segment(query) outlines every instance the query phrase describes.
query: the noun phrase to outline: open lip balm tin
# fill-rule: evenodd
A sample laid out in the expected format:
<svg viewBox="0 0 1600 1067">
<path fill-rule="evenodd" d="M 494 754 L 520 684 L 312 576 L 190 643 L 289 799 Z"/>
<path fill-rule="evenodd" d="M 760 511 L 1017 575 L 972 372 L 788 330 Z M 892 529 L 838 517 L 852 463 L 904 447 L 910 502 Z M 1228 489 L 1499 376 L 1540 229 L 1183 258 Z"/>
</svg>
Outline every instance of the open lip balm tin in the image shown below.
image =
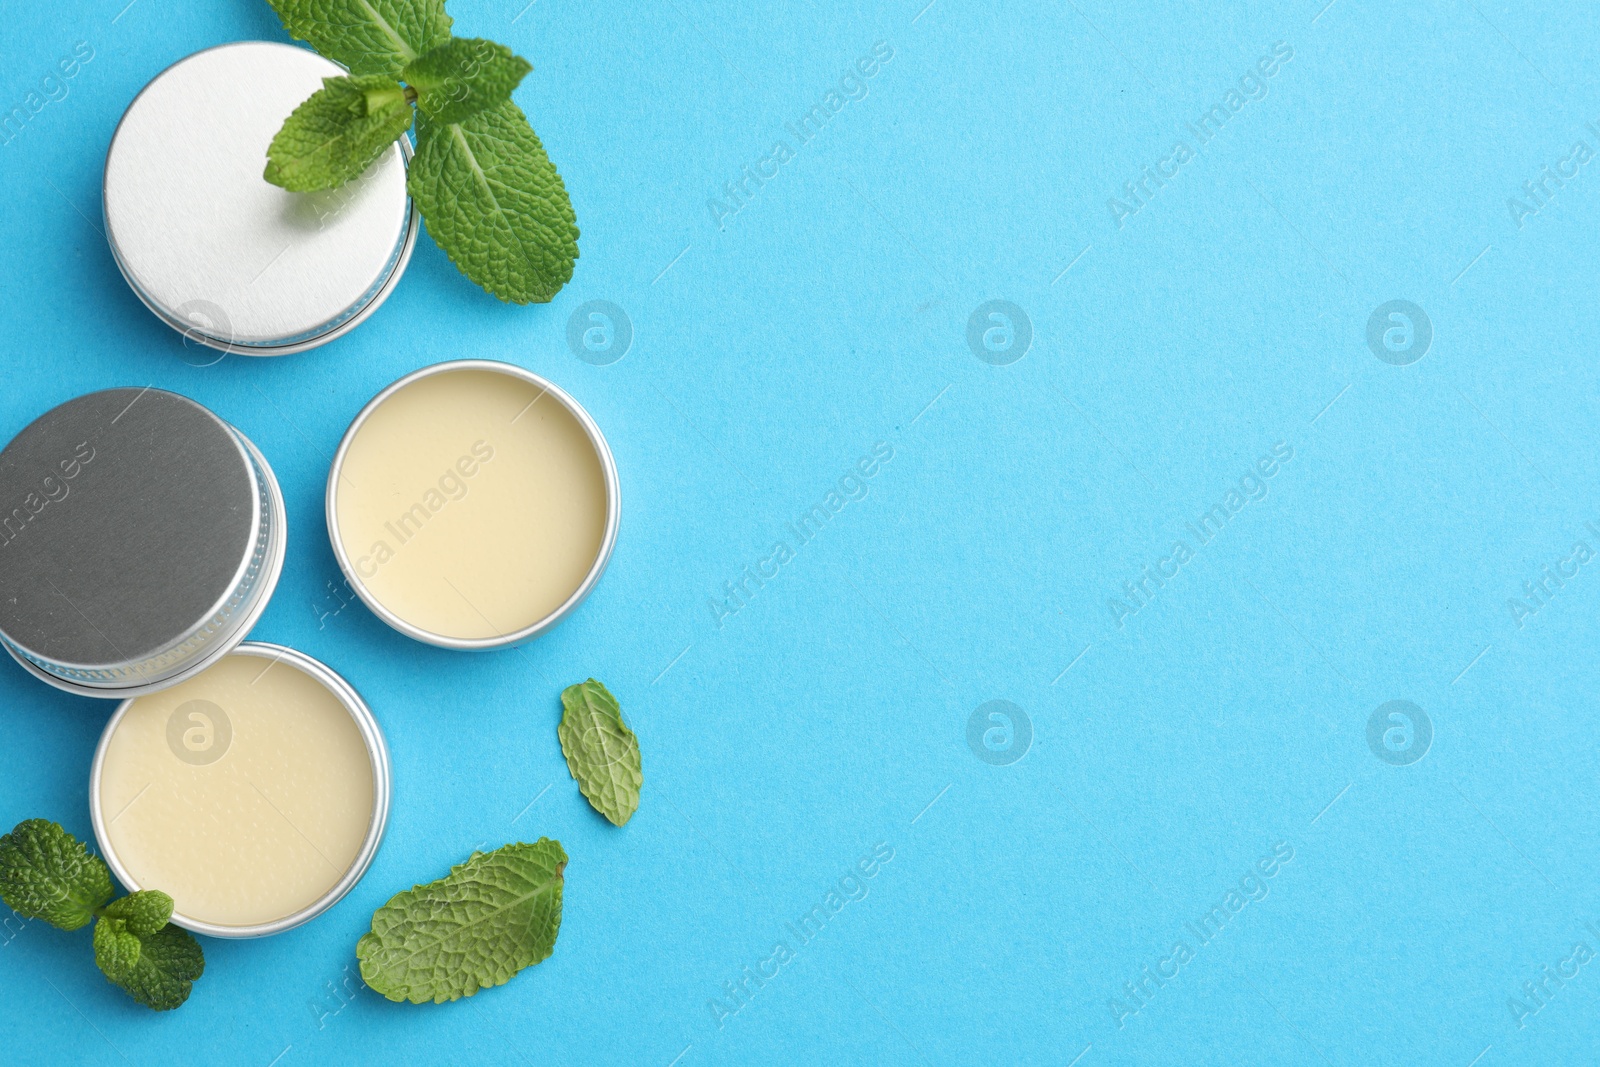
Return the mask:
<svg viewBox="0 0 1600 1067">
<path fill-rule="evenodd" d="M 326 520 L 335 555 L 352 588 L 375 614 L 400 633 L 443 648 L 473 651 L 513 647 L 547 632 L 575 609 L 603 575 L 615 544 L 620 518 L 620 484 L 612 452 L 596 422 L 578 402 L 549 380 L 514 365 L 488 360 L 459 360 L 423 367 L 388 386 L 361 410 L 343 437 L 328 477 Z"/>
<path fill-rule="evenodd" d="M 417 236 L 418 214 L 405 189 L 411 142 L 402 136 L 358 179 L 323 193 L 292 193 L 264 180 L 268 147 L 286 118 L 321 86 L 323 78 L 345 75 L 345 69 L 307 49 L 272 42 L 239 42 L 196 52 L 157 75 L 130 104 L 113 137 L 105 165 L 103 203 L 108 241 L 119 267 L 137 296 L 163 321 L 196 342 L 224 352 L 267 357 L 315 348 L 349 332 L 382 304 L 406 268 Z"/>
<path fill-rule="evenodd" d="M 0 452 L 0 643 L 33 676 L 71 694 L 118 699 L 155 692 L 200 672 L 238 645 L 265 609 L 281 571 L 287 541 L 284 500 L 269 464 L 246 437 L 200 404 L 179 395 L 151 388 L 119 388 L 82 395 L 38 416 Z"/>
<path fill-rule="evenodd" d="M 90 773 L 90 810 L 96 840 L 110 868 L 130 893 L 147 887 L 167 892 L 178 902 L 170 921 L 196 933 L 232 938 L 260 937 L 297 927 L 333 907 L 362 878 L 381 844 L 390 807 L 391 773 L 387 748 L 377 721 L 358 693 L 341 676 L 311 657 L 279 645 L 250 642 L 240 645 L 211 670 L 171 690 L 123 701 L 104 729 Z"/>
</svg>

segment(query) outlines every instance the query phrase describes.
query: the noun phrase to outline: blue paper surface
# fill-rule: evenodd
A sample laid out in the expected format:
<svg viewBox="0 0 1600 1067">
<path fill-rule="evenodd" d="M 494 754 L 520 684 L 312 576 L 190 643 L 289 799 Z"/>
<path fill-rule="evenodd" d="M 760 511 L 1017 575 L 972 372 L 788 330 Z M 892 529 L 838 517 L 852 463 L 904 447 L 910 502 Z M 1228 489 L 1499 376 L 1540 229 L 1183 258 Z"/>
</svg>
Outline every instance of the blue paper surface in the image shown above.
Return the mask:
<svg viewBox="0 0 1600 1067">
<path fill-rule="evenodd" d="M 208 970 L 180 1011 L 153 1016 L 96 972 L 87 934 L 0 921 L 0 1046 L 20 1063 L 971 1064 L 1571 1065 L 1600 1058 L 1600 790 L 1593 772 L 1600 560 L 1594 288 L 1600 215 L 1600 15 L 1580 4 L 1333 0 L 1211 5 L 1022 0 L 728 5 L 451 1 L 457 33 L 505 41 L 536 67 L 516 95 L 565 178 L 583 233 L 575 278 L 549 306 L 508 308 L 479 292 L 426 237 L 389 302 L 350 336 L 306 355 L 201 367 L 123 283 L 100 231 L 100 170 L 115 123 L 138 89 L 169 63 L 214 43 L 286 37 L 262 0 L 68 0 L 7 7 L 0 30 L 0 107 L 29 113 L 0 137 L 0 440 L 63 399 L 106 386 L 155 385 L 197 398 L 252 437 L 281 477 L 290 515 L 289 561 L 255 637 L 299 647 L 345 675 L 375 708 L 393 752 L 396 797 L 383 850 L 357 889 L 311 925 L 266 940 L 205 942 Z M 372 394 L 407 371 L 458 356 L 505 359 L 552 378 L 591 410 L 615 449 L 625 500 L 616 555 L 595 594 L 552 634 L 520 650 L 472 656 L 417 645 L 340 599 L 321 507 L 328 464 L 346 425 Z M 480 849 L 547 834 L 567 848 L 565 919 L 554 957 L 499 988 L 447 1006 L 392 1005 L 359 985 L 352 948 L 377 905 Z M 87 769 L 111 704 L 59 694 L 0 663 L 0 825 L 42 815 L 89 839 Z M 644 749 L 641 810 L 618 831 L 583 802 L 556 745 L 559 688 L 594 675 L 615 691 Z M 582 346 L 592 300 L 623 308 L 633 336 L 621 359 Z M 81 40 L 94 54 L 69 82 L 44 81 Z"/>
</svg>

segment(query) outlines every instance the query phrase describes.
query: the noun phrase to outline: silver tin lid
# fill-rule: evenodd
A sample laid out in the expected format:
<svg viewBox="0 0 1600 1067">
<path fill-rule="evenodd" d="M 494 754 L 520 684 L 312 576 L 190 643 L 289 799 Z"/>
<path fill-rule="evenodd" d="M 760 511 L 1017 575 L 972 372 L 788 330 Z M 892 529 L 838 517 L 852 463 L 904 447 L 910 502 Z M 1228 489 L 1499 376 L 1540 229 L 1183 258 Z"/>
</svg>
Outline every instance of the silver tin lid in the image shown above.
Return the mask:
<svg viewBox="0 0 1600 1067">
<path fill-rule="evenodd" d="M 417 237 L 418 219 L 405 187 L 410 141 L 398 140 L 362 177 L 340 188 L 320 193 L 291 193 L 265 181 L 266 149 L 286 118 L 322 85 L 322 79 L 346 74 L 342 67 L 306 49 L 272 42 L 239 42 L 198 52 L 165 69 L 135 98 L 120 122 L 107 155 L 103 198 L 107 237 L 117 263 L 136 294 L 160 319 L 199 343 L 224 351 L 250 355 L 281 355 L 316 347 L 346 333 L 378 308 L 403 272 Z"/>
<path fill-rule="evenodd" d="M 281 569 L 286 544 L 282 495 L 265 460 L 248 440 L 210 411 L 183 396 L 151 388 L 119 388 L 88 394 L 62 404 L 35 420 L 0 452 L 0 642 L 32 675 L 79 695 L 122 698 L 165 688 L 204 668 L 242 641 L 267 604 Z"/>
</svg>

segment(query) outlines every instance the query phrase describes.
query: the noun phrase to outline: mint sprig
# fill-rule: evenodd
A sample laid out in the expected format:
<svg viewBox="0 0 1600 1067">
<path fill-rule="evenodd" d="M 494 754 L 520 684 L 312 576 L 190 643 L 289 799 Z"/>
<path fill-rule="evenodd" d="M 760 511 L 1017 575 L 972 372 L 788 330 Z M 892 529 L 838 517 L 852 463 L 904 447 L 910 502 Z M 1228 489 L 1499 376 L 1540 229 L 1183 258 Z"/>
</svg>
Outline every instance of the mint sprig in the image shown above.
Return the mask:
<svg viewBox="0 0 1600 1067">
<path fill-rule="evenodd" d="M 333 189 L 363 174 L 417 119 L 417 150 L 408 175 L 408 189 L 436 242 L 468 278 L 504 302 L 548 302 L 573 276 L 579 231 L 565 186 L 522 111 L 511 100 L 511 94 L 532 67 L 506 47 L 488 40 L 454 37 L 442 0 L 269 0 L 290 34 L 350 69 L 351 77 L 331 78 L 289 117 L 269 146 L 265 180 L 297 193 Z"/>
<path fill-rule="evenodd" d="M 523 969 L 551 956 L 561 923 L 563 874 L 568 858 L 558 841 L 542 838 L 534 844 L 513 843 L 486 854 L 476 852 L 440 880 L 397 894 L 374 914 L 370 932 L 362 936 L 355 947 L 363 982 L 388 999 L 415 1003 L 451 1001 L 506 982 Z"/>
<path fill-rule="evenodd" d="M 57 823 L 41 819 L 25 820 L 0 839 L 0 898 L 21 917 L 41 919 L 64 930 L 77 930 L 94 920 L 93 945 L 97 964 L 108 979 L 144 1005 L 158 1011 L 174 1009 L 185 1002 L 204 969 L 203 949 L 190 933 L 169 923 L 174 905 L 170 897 L 158 891 L 139 891 L 114 901 L 110 874 L 104 863 Z"/>
<path fill-rule="evenodd" d="M 638 808 L 643 778 L 640 748 L 636 736 L 623 720 L 618 702 L 603 684 L 592 678 L 562 691 L 563 716 L 558 727 L 558 738 L 570 772 L 593 808 L 616 826 L 623 826 Z"/>
</svg>

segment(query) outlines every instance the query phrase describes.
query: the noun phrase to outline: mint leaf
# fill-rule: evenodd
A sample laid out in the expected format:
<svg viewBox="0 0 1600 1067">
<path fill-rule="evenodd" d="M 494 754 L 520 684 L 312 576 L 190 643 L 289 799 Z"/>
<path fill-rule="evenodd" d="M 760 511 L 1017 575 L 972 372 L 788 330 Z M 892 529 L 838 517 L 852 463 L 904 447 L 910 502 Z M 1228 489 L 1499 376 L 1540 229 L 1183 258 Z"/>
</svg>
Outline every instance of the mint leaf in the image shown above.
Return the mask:
<svg viewBox="0 0 1600 1067">
<path fill-rule="evenodd" d="M 344 65 L 352 74 L 397 76 L 409 62 L 449 40 L 452 21 L 445 12 L 443 0 L 268 0 L 291 36 L 306 42 L 323 55 Z"/>
<path fill-rule="evenodd" d="M 591 805 L 614 825 L 623 826 L 638 808 L 642 783 L 641 753 L 636 736 L 623 721 L 618 703 L 603 684 L 592 678 L 569 687 L 562 692 L 564 711 L 557 734 L 570 772 Z"/>
<path fill-rule="evenodd" d="M 135 968 L 141 955 L 141 942 L 138 936 L 128 931 L 127 923 L 124 919 L 102 917 L 96 922 L 93 933 L 93 944 L 97 966 L 114 982 L 118 982 Z"/>
<path fill-rule="evenodd" d="M 131 923 L 119 919 L 102 917 L 95 929 L 96 960 L 108 978 L 140 1003 L 156 1011 L 170 1010 L 183 1004 L 189 997 L 193 983 L 205 971 L 202 948 L 192 934 L 170 923 L 147 937 L 131 933 Z M 129 953 L 125 938 L 133 938 L 138 950 Z M 111 928 L 105 936 L 106 954 L 102 955 L 102 928 Z"/>
<path fill-rule="evenodd" d="M 356 950 L 363 982 L 392 1001 L 441 1002 L 475 994 L 479 989 L 502 985 L 524 968 L 546 959 L 553 950 L 561 920 L 563 873 L 568 858 L 558 841 L 542 838 L 534 844 L 513 843 L 486 854 L 475 853 L 443 879 L 399 893 L 373 915 L 371 931 L 360 938 Z"/>
<path fill-rule="evenodd" d="M 298 106 L 271 141 L 264 177 L 269 182 L 295 192 L 308 192 L 334 188 L 361 175 L 411 126 L 414 116 L 403 87 L 391 78 L 377 75 L 356 78 L 342 77 L 323 79 L 324 87 Z"/>
<path fill-rule="evenodd" d="M 72 930 L 86 926 L 113 893 L 109 872 L 104 863 L 58 824 L 42 819 L 30 819 L 18 824 L 10 833 L 0 837 L 0 898 L 23 918 L 40 918 L 61 929 Z"/>
<path fill-rule="evenodd" d="M 173 898 L 159 891 L 145 890 L 120 898 L 104 908 L 102 917 L 123 920 L 131 933 L 139 937 L 148 937 L 154 935 L 169 922 L 174 906 Z"/>
<path fill-rule="evenodd" d="M 520 304 L 549 301 L 572 276 L 579 233 L 565 187 L 519 107 L 508 100 L 458 123 L 441 123 L 419 115 L 417 151 L 410 168 L 408 186 L 425 219 L 430 234 L 468 278 L 504 301 Z"/>
<path fill-rule="evenodd" d="M 507 47 L 488 40 L 455 38 L 433 49 L 408 65 L 402 73 L 403 79 L 418 92 L 418 109 L 439 123 L 456 123 L 490 107 L 509 100 L 512 92 L 532 68 L 528 62 L 512 53 Z"/>
</svg>

